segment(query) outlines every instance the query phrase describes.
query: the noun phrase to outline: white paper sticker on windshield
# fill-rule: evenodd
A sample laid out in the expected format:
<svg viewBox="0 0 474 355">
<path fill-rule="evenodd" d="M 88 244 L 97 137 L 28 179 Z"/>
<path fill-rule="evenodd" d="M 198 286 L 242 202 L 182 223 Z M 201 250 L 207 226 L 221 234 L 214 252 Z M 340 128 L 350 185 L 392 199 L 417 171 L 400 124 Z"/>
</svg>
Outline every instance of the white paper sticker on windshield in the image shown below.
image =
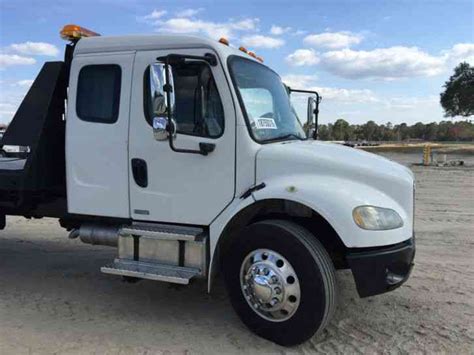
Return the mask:
<svg viewBox="0 0 474 355">
<path fill-rule="evenodd" d="M 256 128 L 259 129 L 277 129 L 277 126 L 273 118 L 265 118 L 261 117 L 256 119 Z"/>
</svg>

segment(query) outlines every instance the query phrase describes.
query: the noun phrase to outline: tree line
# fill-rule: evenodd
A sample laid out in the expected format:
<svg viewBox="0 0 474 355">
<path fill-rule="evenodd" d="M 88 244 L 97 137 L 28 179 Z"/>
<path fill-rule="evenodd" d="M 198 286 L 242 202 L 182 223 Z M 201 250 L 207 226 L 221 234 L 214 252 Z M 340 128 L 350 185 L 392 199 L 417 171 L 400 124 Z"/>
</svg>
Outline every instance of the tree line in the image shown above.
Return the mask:
<svg viewBox="0 0 474 355">
<path fill-rule="evenodd" d="M 389 122 L 386 124 L 378 124 L 372 120 L 360 125 L 350 124 L 343 119 L 339 119 L 332 123 L 318 125 L 318 139 L 323 140 L 348 141 L 401 141 L 414 140 L 437 141 L 457 141 L 470 142 L 474 141 L 474 124 L 471 120 L 461 121 L 446 121 L 427 123 L 427 124 L 420 122 L 410 125 L 403 123 L 395 125 Z"/>
</svg>

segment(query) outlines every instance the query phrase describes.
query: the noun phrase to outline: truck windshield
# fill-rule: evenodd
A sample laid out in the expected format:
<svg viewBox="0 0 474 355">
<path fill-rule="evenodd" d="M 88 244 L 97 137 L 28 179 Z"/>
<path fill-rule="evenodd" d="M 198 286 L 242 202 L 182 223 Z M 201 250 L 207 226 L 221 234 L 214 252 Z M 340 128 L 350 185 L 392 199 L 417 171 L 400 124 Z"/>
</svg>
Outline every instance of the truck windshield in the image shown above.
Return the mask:
<svg viewBox="0 0 474 355">
<path fill-rule="evenodd" d="M 238 56 L 230 57 L 229 65 L 233 81 L 235 88 L 239 95 L 243 113 L 246 117 L 253 138 L 259 142 L 268 142 L 284 140 L 292 140 L 297 139 L 302 140 L 306 138 L 303 128 L 290 102 L 288 94 L 279 76 L 270 69 L 252 60 L 246 59 Z"/>
</svg>

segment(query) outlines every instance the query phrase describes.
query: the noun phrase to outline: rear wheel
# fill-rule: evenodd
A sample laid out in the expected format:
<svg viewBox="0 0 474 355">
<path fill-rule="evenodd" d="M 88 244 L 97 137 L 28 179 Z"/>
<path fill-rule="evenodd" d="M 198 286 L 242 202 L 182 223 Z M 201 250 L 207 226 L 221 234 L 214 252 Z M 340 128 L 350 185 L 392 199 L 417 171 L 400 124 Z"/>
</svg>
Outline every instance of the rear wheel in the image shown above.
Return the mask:
<svg viewBox="0 0 474 355">
<path fill-rule="evenodd" d="M 289 346 L 299 344 L 322 331 L 327 324 L 335 309 L 336 284 L 334 267 L 330 258 L 325 249 L 311 233 L 297 224 L 288 221 L 268 220 L 255 223 L 245 228 L 224 257 L 224 272 L 226 284 L 233 307 L 244 323 L 256 334 L 281 345 Z"/>
</svg>

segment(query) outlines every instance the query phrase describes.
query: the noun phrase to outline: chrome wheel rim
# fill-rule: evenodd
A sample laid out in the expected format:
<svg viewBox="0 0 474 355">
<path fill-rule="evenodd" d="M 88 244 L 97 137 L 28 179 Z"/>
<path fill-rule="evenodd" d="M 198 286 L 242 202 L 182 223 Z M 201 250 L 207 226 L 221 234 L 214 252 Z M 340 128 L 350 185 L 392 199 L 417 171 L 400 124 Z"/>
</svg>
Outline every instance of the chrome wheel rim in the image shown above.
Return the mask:
<svg viewBox="0 0 474 355">
<path fill-rule="evenodd" d="M 273 322 L 281 322 L 290 319 L 295 313 L 299 306 L 301 295 L 299 280 L 295 271 L 291 264 L 281 254 L 269 249 L 257 249 L 248 254 L 245 258 L 241 266 L 240 273 L 240 284 L 244 297 L 252 310 L 257 313 L 260 317 Z"/>
</svg>

